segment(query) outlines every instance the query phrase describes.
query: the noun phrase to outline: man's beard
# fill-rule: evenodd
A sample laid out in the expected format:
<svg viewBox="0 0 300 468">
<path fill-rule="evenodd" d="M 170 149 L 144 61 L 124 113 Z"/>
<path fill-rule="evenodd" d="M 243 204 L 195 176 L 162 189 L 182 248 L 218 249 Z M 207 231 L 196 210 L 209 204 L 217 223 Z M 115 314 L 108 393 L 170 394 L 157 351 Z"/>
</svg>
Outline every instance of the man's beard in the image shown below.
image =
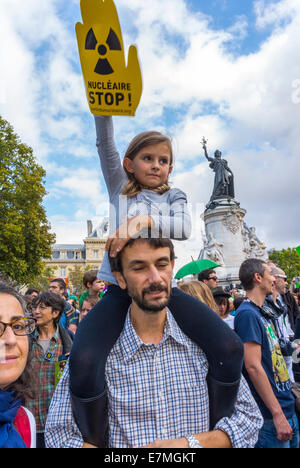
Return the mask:
<svg viewBox="0 0 300 468">
<path fill-rule="evenodd" d="M 168 287 L 157 284 L 153 284 L 148 288 L 144 288 L 140 294 L 132 288 L 128 288 L 128 292 L 132 299 L 137 305 L 140 309 L 147 313 L 157 313 L 161 311 L 168 305 L 170 298 L 170 290 Z M 167 292 L 165 298 L 153 299 L 152 301 L 145 298 L 145 295 L 150 292 L 158 292 L 163 291 Z"/>
</svg>

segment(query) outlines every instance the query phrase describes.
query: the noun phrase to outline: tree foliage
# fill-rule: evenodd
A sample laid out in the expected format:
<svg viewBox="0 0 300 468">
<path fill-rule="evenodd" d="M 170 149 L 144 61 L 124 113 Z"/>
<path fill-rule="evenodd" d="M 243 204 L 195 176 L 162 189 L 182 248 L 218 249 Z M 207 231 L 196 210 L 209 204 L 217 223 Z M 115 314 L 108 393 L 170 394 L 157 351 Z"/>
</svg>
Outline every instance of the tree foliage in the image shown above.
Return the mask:
<svg viewBox="0 0 300 468">
<path fill-rule="evenodd" d="M 48 266 L 48 268 L 44 263 L 43 265 L 43 269 L 38 276 L 28 283 L 26 285 L 27 289 L 31 288 L 36 289 L 41 292 L 47 291 L 49 287 L 50 278 L 54 276 L 55 270 L 55 269 Z"/>
<path fill-rule="evenodd" d="M 291 282 L 294 277 L 300 276 L 300 258 L 295 249 L 296 248 L 287 248 L 289 249 L 284 249 L 280 251 L 274 250 L 269 256 L 270 260 L 276 264 L 280 268 L 285 271 L 289 282 Z"/>
<path fill-rule="evenodd" d="M 45 170 L 35 162 L 32 149 L 20 141 L 10 124 L 0 117 L 0 250 L 0 273 L 19 283 L 25 284 L 35 279 L 43 270 L 43 263 L 42 258 L 51 258 L 51 246 L 55 241 L 55 235 L 50 232 L 50 228 L 42 202 L 46 192 L 44 186 Z"/>
</svg>

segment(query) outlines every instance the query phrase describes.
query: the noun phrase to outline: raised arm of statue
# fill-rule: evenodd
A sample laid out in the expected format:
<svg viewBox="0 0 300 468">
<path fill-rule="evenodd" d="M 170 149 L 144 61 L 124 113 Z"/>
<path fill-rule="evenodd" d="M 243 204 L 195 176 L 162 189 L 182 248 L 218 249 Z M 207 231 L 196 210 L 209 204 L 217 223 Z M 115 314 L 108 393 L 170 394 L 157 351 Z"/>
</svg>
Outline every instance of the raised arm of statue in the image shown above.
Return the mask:
<svg viewBox="0 0 300 468">
<path fill-rule="evenodd" d="M 214 159 L 209 157 L 208 155 L 207 148 L 206 143 L 207 145 L 207 140 L 205 140 L 205 137 L 203 137 L 202 142 L 202 144 L 204 151 L 205 156 L 207 160 L 212 162 Z"/>
</svg>

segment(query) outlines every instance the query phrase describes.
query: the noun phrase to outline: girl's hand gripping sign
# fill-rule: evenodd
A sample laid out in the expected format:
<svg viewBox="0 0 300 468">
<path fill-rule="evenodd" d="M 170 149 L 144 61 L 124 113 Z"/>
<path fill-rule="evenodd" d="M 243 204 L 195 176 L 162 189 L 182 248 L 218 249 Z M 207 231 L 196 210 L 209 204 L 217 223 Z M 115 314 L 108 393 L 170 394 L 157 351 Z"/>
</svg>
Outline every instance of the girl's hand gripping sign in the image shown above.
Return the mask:
<svg viewBox="0 0 300 468">
<path fill-rule="evenodd" d="M 142 77 L 136 47 L 131 45 L 129 49 L 127 67 L 126 63 L 122 35 L 117 11 L 113 0 L 81 0 L 81 11 L 83 23 L 76 23 L 76 32 L 81 64 L 90 111 L 96 115 L 121 115 L 134 116 L 142 94 Z"/>
</svg>

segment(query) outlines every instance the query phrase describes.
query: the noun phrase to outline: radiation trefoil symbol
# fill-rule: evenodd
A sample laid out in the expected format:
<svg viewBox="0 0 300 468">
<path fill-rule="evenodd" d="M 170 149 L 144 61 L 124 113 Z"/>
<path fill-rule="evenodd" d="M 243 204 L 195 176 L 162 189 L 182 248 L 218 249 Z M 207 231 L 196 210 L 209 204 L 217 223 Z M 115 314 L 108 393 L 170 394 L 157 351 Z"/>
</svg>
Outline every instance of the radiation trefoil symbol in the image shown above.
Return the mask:
<svg viewBox="0 0 300 468">
<path fill-rule="evenodd" d="M 122 49 L 120 42 L 115 32 L 111 28 L 108 37 L 105 44 L 100 44 L 97 49 L 100 56 L 105 56 L 107 53 L 107 46 L 111 50 L 121 51 Z M 99 58 L 96 66 L 94 72 L 102 75 L 106 75 L 110 74 L 114 72 L 107 58 Z M 97 46 L 97 40 L 94 33 L 92 27 L 88 33 L 86 39 L 85 50 L 95 50 Z"/>
<path fill-rule="evenodd" d="M 129 46 L 128 61 L 126 66 L 122 35 L 117 12 L 113 0 L 81 0 L 81 9 L 83 24 L 76 23 L 76 32 L 81 64 L 90 111 L 96 115 L 135 115 L 135 111 L 139 103 L 142 91 L 142 80 L 136 46 Z"/>
</svg>

